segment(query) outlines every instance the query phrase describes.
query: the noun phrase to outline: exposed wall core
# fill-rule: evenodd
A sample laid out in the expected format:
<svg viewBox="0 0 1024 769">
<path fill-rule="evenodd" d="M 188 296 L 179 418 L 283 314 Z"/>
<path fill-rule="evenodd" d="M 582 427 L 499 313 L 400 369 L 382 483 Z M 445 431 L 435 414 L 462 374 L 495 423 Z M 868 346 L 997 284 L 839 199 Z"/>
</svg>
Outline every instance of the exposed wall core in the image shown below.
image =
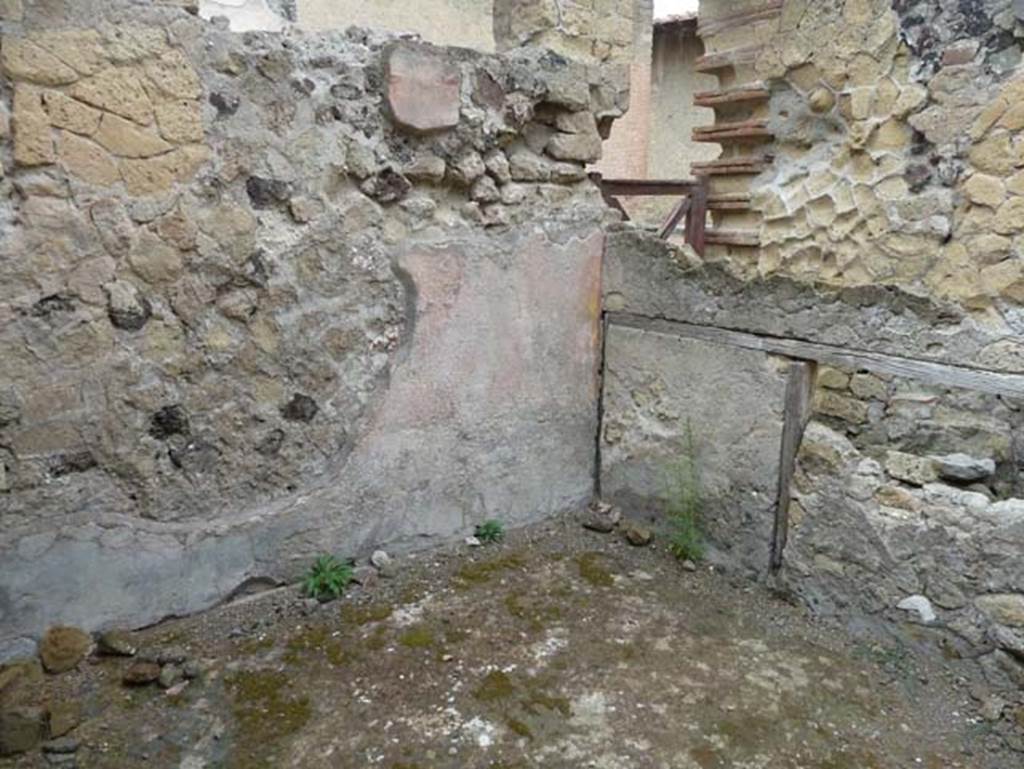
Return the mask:
<svg viewBox="0 0 1024 769">
<path fill-rule="evenodd" d="M 624 95 L 602 69 L 531 49 L 501 57 L 410 42 L 357 29 L 323 34 L 232 32 L 175 6 L 105 2 L 79 9 L 30 7 L 5 29 L 0 53 L 11 132 L 3 150 L 0 335 L 5 374 L 0 396 L 0 655 L 27 649 L 47 624 L 141 624 L 210 606 L 250 579 L 291 580 L 317 552 L 351 555 L 382 544 L 411 549 L 498 516 L 510 525 L 579 506 L 593 494 L 603 206 L 583 167 L 599 149 L 596 124 L 620 114 Z"/>
</svg>

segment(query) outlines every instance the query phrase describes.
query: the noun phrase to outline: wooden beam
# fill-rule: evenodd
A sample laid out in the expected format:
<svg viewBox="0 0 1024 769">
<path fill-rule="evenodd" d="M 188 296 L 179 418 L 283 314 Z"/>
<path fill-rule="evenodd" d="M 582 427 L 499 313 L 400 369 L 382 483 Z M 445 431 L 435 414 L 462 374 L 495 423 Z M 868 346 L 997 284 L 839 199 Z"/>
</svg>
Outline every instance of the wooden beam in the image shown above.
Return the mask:
<svg viewBox="0 0 1024 769">
<path fill-rule="evenodd" d="M 735 157 L 691 164 L 691 171 L 696 175 L 725 175 L 758 174 L 765 170 L 772 160 L 772 156 L 763 155 L 761 156 L 749 156 Z"/>
<path fill-rule="evenodd" d="M 742 200 L 717 200 L 713 198 L 708 200 L 708 209 L 714 211 L 748 211 L 752 210 L 752 205 L 749 197 Z"/>
<path fill-rule="evenodd" d="M 817 365 L 812 362 L 798 360 L 791 363 L 785 393 L 783 429 L 780 451 L 779 475 L 770 563 L 771 569 L 776 570 L 782 566 L 784 550 L 788 541 L 789 525 L 789 509 L 792 481 L 795 471 L 796 459 L 805 429 L 812 415 L 812 401 Z"/>
<path fill-rule="evenodd" d="M 761 246 L 759 234 L 755 231 L 734 230 L 720 229 L 709 229 L 706 233 L 706 242 L 709 244 L 722 245 L 729 245 L 743 247 L 757 247 Z"/>
<path fill-rule="evenodd" d="M 662 239 L 666 239 L 675 231 L 678 224 L 688 213 L 690 209 L 691 201 L 688 196 L 682 198 L 673 208 L 671 212 L 659 231 L 658 237 Z"/>
<path fill-rule="evenodd" d="M 746 121 L 727 123 L 719 123 L 712 126 L 694 128 L 692 132 L 692 140 L 696 142 L 726 142 L 734 140 L 769 139 L 773 138 L 773 134 L 769 129 L 765 120 L 751 120 Z"/>
<path fill-rule="evenodd" d="M 598 182 L 605 194 L 614 195 L 637 196 L 653 196 L 683 194 L 689 194 L 695 187 L 699 186 L 699 181 L 692 179 L 607 179 L 603 178 Z"/>
<path fill-rule="evenodd" d="M 706 230 L 708 190 L 706 180 L 702 179 L 700 184 L 691 194 L 690 199 L 691 203 L 689 213 L 686 220 L 686 229 L 685 236 L 687 242 L 700 257 L 704 256 L 706 248 Z"/>
<path fill-rule="evenodd" d="M 723 90 L 718 90 L 698 92 L 694 97 L 694 105 L 702 107 L 715 107 L 754 101 L 762 101 L 768 99 L 770 95 L 769 89 L 762 83 L 750 83 Z"/>
<path fill-rule="evenodd" d="M 941 363 L 788 338 L 765 336 L 721 328 L 646 317 L 631 313 L 607 313 L 615 323 L 658 333 L 678 335 L 726 345 L 781 355 L 792 358 L 909 378 L 936 385 L 954 387 L 1017 398 L 1024 397 L 1024 374 L 1012 374 L 958 365 Z"/>
</svg>

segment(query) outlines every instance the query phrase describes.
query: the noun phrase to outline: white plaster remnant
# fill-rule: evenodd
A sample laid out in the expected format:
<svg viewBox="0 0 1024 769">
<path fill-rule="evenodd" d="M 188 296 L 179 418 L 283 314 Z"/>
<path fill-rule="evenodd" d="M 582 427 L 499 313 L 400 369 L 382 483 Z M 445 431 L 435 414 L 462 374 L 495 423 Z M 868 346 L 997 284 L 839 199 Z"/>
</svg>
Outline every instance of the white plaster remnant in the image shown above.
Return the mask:
<svg viewBox="0 0 1024 769">
<path fill-rule="evenodd" d="M 211 19 L 220 16 L 228 18 L 231 30 L 238 32 L 253 31 L 265 31 L 278 32 L 284 29 L 287 23 L 282 17 L 270 9 L 266 0 L 200 0 L 200 16 L 205 19 Z"/>
<path fill-rule="evenodd" d="M 923 623 L 928 624 L 933 622 L 938 618 L 929 599 L 921 595 L 913 595 L 902 600 L 897 604 L 897 608 L 910 612 L 916 612 Z"/>
</svg>

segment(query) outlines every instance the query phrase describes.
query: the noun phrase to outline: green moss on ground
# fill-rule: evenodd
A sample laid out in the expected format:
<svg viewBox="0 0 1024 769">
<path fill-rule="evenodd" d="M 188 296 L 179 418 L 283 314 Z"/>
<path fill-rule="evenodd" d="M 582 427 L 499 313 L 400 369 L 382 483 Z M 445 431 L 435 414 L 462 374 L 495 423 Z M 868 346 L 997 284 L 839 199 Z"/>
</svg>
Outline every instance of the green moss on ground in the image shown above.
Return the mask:
<svg viewBox="0 0 1024 769">
<path fill-rule="evenodd" d="M 599 587 L 609 587 L 614 585 L 614 579 L 611 572 L 604 563 L 604 556 L 600 553 L 591 551 L 580 554 L 575 558 L 581 578 L 592 585 Z"/>
<path fill-rule="evenodd" d="M 237 726 L 236 748 L 227 761 L 229 769 L 270 769 L 279 765 L 275 752 L 276 743 L 298 732 L 310 721 L 312 710 L 308 697 L 293 695 L 289 692 L 291 681 L 286 673 L 272 670 L 238 671 L 227 677 L 225 682 L 232 704 L 232 710 Z"/>
</svg>

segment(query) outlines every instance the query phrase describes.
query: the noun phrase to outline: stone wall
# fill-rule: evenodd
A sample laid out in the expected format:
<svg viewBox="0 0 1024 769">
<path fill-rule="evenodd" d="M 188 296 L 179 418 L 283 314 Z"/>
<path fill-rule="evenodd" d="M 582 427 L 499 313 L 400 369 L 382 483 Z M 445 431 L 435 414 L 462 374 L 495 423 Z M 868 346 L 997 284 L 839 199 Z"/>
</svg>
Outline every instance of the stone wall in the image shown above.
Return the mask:
<svg viewBox="0 0 1024 769">
<path fill-rule="evenodd" d="M 1024 367 L 1012 352 L 1017 341 L 955 302 L 883 286 L 834 288 L 777 273 L 763 277 L 739 276 L 729 261 L 705 259 L 627 225 L 611 229 L 606 242 L 603 290 L 607 335 L 600 453 L 602 494 L 657 524 L 667 506 L 667 474 L 687 453 L 691 434 L 705 501 L 703 525 L 709 539 L 709 558 L 722 569 L 763 579 L 818 612 L 930 652 L 976 660 L 989 685 L 1012 693 L 1024 680 L 1024 430 Z"/>
<path fill-rule="evenodd" d="M 820 612 L 848 615 L 852 608 L 865 613 L 915 621 L 950 630 L 948 641 L 963 655 L 982 655 L 984 663 L 998 667 L 1003 653 L 1024 654 L 1024 561 L 1019 557 L 1024 540 L 1024 489 L 1021 485 L 1024 462 L 1024 397 L 1011 398 L 959 388 L 930 385 L 913 379 L 848 368 L 824 367 L 819 374 L 812 418 L 798 456 L 787 563 L 789 585 Z"/>
<path fill-rule="evenodd" d="M 621 114 L 626 97 L 601 69 L 531 48 L 501 57 L 394 40 L 358 29 L 326 34 L 237 34 L 203 21 L 187 4 L 89 0 L 72 4 L 6 5 L 0 57 L 4 71 L 0 342 L 5 372 L 0 398 L 0 654 L 16 653 L 48 624 L 142 624 L 209 606 L 248 582 L 292 580 L 317 552 L 356 555 L 378 545 L 409 548 L 467 531 L 486 517 L 520 523 L 576 506 L 592 494 L 603 202 L 583 172 L 601 149 L 596 124 Z"/>
<path fill-rule="evenodd" d="M 1002 0 L 920 3 L 884 0 L 723 2 L 702 0 L 701 29 L 708 52 L 697 66 L 719 77 L 715 127 L 723 132 L 723 159 L 707 168 L 715 196 L 749 199 L 749 208 L 717 212 L 708 262 L 674 285 L 661 267 L 649 279 L 625 278 L 624 303 L 641 312 L 755 335 L 738 339 L 833 365 L 820 371 L 811 420 L 795 466 L 793 499 L 777 502 L 792 526 L 782 581 L 815 608 L 848 618 L 870 616 L 927 626 L 957 654 L 981 659 L 990 675 L 1009 687 L 1024 676 L 1012 659 L 1024 656 L 1020 435 L 1024 357 L 1021 314 L 1024 297 L 1024 72 L 1024 6 Z"/>
<path fill-rule="evenodd" d="M 768 158 L 767 170 L 742 182 L 752 193 L 760 219 L 726 217 L 727 221 L 752 229 L 757 250 L 746 247 L 723 248 L 720 255 L 739 270 L 761 274 L 783 273 L 808 282 L 838 286 L 890 285 L 954 301 L 990 324 L 1011 328 L 1022 298 L 1022 261 L 1024 144 L 1019 104 L 1024 83 L 1020 61 L 1024 30 L 1021 8 L 1004 1 L 914 3 L 885 0 L 850 0 L 839 2 L 727 3 L 703 0 L 701 10 L 709 51 L 719 58 L 710 63 L 724 85 L 734 86 L 745 79 L 763 81 L 771 92 L 765 105 L 744 114 L 720 112 L 720 122 L 738 117 L 763 119 L 771 138 L 738 140 L 728 146 L 739 157 Z M 709 22 L 745 10 L 750 23 Z M 774 15 L 755 12 L 766 5 L 776 6 Z"/>
</svg>

